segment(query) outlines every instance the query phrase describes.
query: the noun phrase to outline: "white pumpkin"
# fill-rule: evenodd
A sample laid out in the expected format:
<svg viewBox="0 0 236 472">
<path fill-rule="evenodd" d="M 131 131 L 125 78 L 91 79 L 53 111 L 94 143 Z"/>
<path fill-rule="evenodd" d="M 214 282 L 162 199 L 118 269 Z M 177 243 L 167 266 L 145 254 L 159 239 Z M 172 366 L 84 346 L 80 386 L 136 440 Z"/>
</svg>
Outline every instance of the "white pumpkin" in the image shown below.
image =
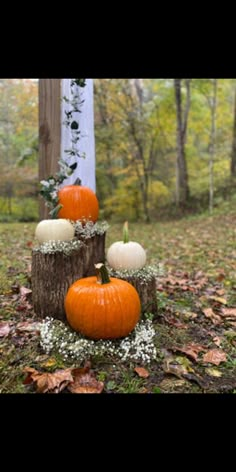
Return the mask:
<svg viewBox="0 0 236 472">
<path fill-rule="evenodd" d="M 46 220 L 42 220 L 37 226 L 35 232 L 35 236 L 38 240 L 40 244 L 47 242 L 51 240 L 56 241 L 67 241 L 72 240 L 75 234 L 75 230 L 73 225 L 69 221 L 65 219 L 48 219 Z"/>
<path fill-rule="evenodd" d="M 140 269 L 145 266 L 146 260 L 146 253 L 142 246 L 138 243 L 132 241 L 125 243 L 122 241 L 117 241 L 110 246 L 107 252 L 107 260 L 109 264 L 112 268 L 116 270 L 123 269 Z"/>
<path fill-rule="evenodd" d="M 112 244 L 109 248 L 107 252 L 107 260 L 109 264 L 112 268 L 116 270 L 123 269 L 140 269 L 145 266 L 146 260 L 146 253 L 142 246 L 138 243 L 133 241 L 129 241 L 128 222 L 125 222 L 123 229 L 123 241 L 118 241 Z"/>
</svg>

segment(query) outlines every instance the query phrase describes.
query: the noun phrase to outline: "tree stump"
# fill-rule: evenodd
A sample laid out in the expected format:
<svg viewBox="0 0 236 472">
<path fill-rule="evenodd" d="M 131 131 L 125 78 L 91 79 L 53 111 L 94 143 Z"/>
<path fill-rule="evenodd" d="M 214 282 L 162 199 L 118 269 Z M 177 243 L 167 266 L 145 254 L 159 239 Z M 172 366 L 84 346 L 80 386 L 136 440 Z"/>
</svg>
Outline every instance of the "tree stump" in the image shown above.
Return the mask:
<svg viewBox="0 0 236 472">
<path fill-rule="evenodd" d="M 84 243 L 87 247 L 88 253 L 88 257 L 86 263 L 84 267 L 84 277 L 86 277 L 91 276 L 96 274 L 96 270 L 95 269 L 94 264 L 101 262 L 105 263 L 105 237 L 106 233 L 102 234 L 97 234 L 90 238 L 86 238 L 79 235 L 76 235 L 77 239 L 78 239 Z"/>
<path fill-rule="evenodd" d="M 111 276 L 124 280 L 128 282 L 135 287 L 139 295 L 141 303 L 141 309 L 142 313 L 148 313 L 157 314 L 158 309 L 157 306 L 157 298 L 156 277 L 156 273 L 152 268 L 147 266 L 142 269 L 136 270 L 122 270 L 116 271 L 112 269 L 108 269 Z"/>
<path fill-rule="evenodd" d="M 79 247 L 66 255 L 63 251 L 59 251 L 52 253 L 44 253 L 33 249 L 32 254 L 32 272 L 31 276 L 32 286 L 32 297 L 33 307 L 36 314 L 43 318 L 48 316 L 62 320 L 66 319 L 64 307 L 64 298 L 71 284 L 84 276 L 84 267 L 88 267 L 89 252 L 87 246 L 81 243 Z"/>
<path fill-rule="evenodd" d="M 62 242 L 48 242 L 32 250 L 32 272 L 31 276 L 32 284 L 32 300 L 35 313 L 42 318 L 49 316 L 55 318 L 65 321 L 66 319 L 64 304 L 64 298 L 71 284 L 79 279 L 96 274 L 94 264 L 105 261 L 105 233 L 107 226 L 105 223 L 89 224 L 83 227 L 79 224 L 79 229 L 76 233 L 76 239 L 72 241 Z"/>
</svg>

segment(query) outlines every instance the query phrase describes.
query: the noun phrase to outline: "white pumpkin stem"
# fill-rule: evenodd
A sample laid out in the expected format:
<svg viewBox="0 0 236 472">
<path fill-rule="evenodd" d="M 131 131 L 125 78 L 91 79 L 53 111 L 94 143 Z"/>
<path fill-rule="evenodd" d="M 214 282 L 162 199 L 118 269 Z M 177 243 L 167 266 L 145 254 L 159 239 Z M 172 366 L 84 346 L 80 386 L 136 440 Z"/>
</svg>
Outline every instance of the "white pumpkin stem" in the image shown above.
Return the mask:
<svg viewBox="0 0 236 472">
<path fill-rule="evenodd" d="M 102 284 L 102 285 L 105 284 L 110 283 L 110 279 L 106 266 L 102 263 L 99 263 L 95 264 L 95 266 L 97 279 L 97 283 Z"/>
<path fill-rule="evenodd" d="M 123 229 L 123 243 L 128 243 L 129 241 L 129 235 L 128 226 L 128 222 L 127 220 L 124 224 Z"/>
</svg>

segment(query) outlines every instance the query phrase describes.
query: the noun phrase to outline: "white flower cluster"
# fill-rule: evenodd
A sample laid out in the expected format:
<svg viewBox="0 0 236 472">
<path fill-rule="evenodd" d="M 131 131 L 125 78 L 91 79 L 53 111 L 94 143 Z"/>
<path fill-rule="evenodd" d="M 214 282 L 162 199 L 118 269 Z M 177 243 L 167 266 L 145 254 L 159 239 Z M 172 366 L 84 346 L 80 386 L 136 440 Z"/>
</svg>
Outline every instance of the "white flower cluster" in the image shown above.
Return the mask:
<svg viewBox="0 0 236 472">
<path fill-rule="evenodd" d="M 40 252 L 44 254 L 53 254 L 57 252 L 61 252 L 66 255 L 70 255 L 74 250 L 78 250 L 81 246 L 83 244 L 81 241 L 74 239 L 76 240 L 66 241 L 49 241 L 41 244 L 41 245 L 34 248 L 34 251 Z"/>
<path fill-rule="evenodd" d="M 94 223 L 91 221 L 87 221 L 83 226 L 82 221 L 78 220 L 76 222 L 70 221 L 74 226 L 76 235 L 81 236 L 86 239 L 86 238 L 90 238 L 96 235 L 101 235 L 105 233 L 108 230 L 109 226 L 107 222 L 105 221 L 98 222 Z"/>
<path fill-rule="evenodd" d="M 153 266 L 146 266 L 141 269 L 131 269 L 115 270 L 111 268 L 107 269 L 109 270 L 109 275 L 113 277 L 121 278 L 122 280 L 122 277 L 133 277 L 137 278 L 141 281 L 146 282 L 151 281 L 153 277 L 161 277 L 165 275 L 164 267 L 162 263 L 158 263 L 157 265 Z"/>
<path fill-rule="evenodd" d="M 51 351 L 55 351 L 61 354 L 65 360 L 69 357 L 75 360 L 83 361 L 89 358 L 104 355 L 120 358 L 121 361 L 133 360 L 145 363 L 149 363 L 156 358 L 157 353 L 153 342 L 155 334 L 155 331 L 151 320 L 148 320 L 139 322 L 133 332 L 127 337 L 120 340 L 104 340 L 95 341 L 84 338 L 83 336 L 73 331 L 62 322 L 48 317 L 40 325 L 41 346 L 48 355 Z"/>
</svg>

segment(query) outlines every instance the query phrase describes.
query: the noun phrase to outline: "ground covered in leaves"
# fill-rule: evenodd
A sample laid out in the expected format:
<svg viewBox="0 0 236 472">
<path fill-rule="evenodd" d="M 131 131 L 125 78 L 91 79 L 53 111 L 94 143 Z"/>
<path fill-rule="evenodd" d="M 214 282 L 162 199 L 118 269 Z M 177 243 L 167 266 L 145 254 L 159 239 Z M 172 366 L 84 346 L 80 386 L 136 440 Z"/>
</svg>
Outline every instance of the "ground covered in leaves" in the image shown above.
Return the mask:
<svg viewBox="0 0 236 472">
<path fill-rule="evenodd" d="M 98 356 L 82 362 L 65 359 L 57 352 L 45 353 L 40 345 L 39 338 L 39 320 L 33 312 L 31 304 L 31 251 L 36 224 L 2 224 L 0 228 L 0 393 L 61 392 L 65 393 L 84 392 L 111 393 L 236 393 L 236 214 L 230 210 L 226 213 L 191 218 L 172 222 L 146 225 L 138 223 L 130 223 L 130 239 L 138 241 L 147 249 L 148 264 L 163 264 L 164 272 L 157 280 L 158 315 L 152 319 L 156 332 L 154 341 L 157 352 L 156 359 L 147 364 L 140 362 L 129 361 L 123 362 L 114 357 Z M 111 224 L 107 234 L 106 248 L 113 242 L 121 239 L 122 225 Z M 147 318 L 152 318 L 152 314 L 147 314 Z"/>
</svg>

